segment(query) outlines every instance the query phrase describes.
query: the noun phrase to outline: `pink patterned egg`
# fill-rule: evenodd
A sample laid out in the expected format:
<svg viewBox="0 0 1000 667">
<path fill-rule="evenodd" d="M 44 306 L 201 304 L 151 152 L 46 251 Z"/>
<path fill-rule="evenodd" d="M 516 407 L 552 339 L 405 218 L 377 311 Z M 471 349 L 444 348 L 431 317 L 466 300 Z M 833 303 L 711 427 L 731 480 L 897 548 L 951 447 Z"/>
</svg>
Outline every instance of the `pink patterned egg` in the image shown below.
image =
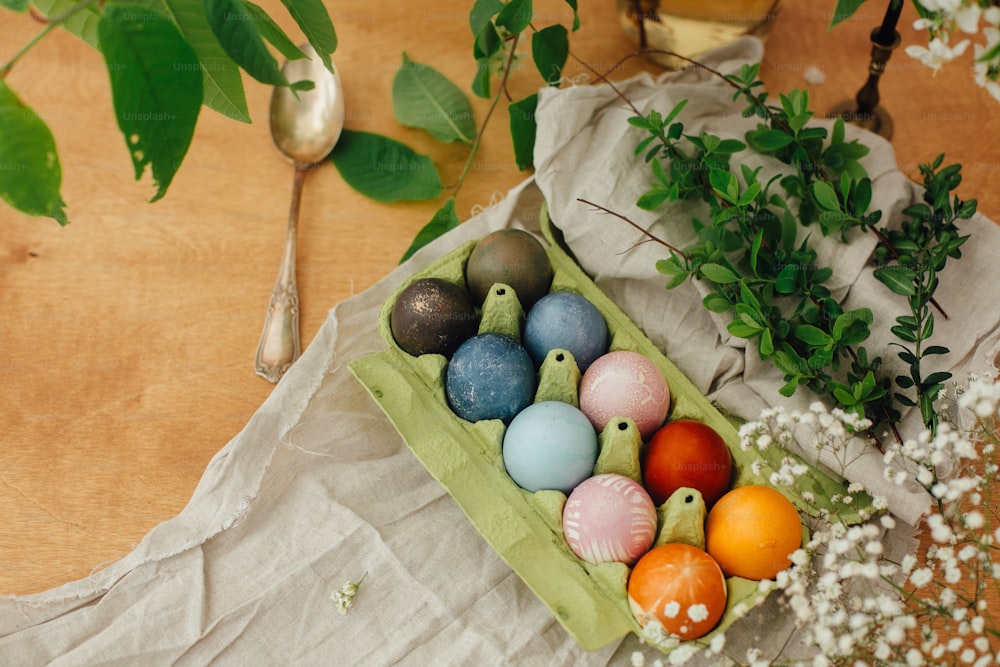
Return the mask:
<svg viewBox="0 0 1000 667">
<path fill-rule="evenodd" d="M 666 380 L 659 368 L 645 356 L 632 351 L 621 350 L 608 353 L 596 359 L 582 376 L 579 389 L 580 408 L 599 432 L 615 417 L 629 417 L 634 421 L 644 441 L 650 438 L 665 421 L 670 406 L 670 391 Z"/>
<path fill-rule="evenodd" d="M 615 473 L 607 473 L 588 478 L 572 491 L 565 504 L 562 517 L 563 533 L 572 551 L 580 558 L 590 563 L 619 562 L 631 565 L 652 547 L 657 529 L 657 516 L 655 506 L 644 488 L 632 479 Z"/>
</svg>

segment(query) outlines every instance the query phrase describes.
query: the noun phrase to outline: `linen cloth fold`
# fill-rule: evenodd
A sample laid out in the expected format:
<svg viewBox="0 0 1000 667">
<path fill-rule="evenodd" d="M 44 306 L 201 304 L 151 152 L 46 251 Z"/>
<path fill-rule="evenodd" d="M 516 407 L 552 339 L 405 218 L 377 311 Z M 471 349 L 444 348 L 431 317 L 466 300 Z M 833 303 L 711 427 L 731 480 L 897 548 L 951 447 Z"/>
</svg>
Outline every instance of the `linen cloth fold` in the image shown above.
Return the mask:
<svg viewBox="0 0 1000 667">
<path fill-rule="evenodd" d="M 84 579 L 36 595 L 0 597 L 0 663 L 24 665 L 164 664 L 175 665 L 629 665 L 633 651 L 660 656 L 633 637 L 590 654 L 580 649 L 545 607 L 478 534 L 454 502 L 420 465 L 382 412 L 348 370 L 348 362 L 384 348 L 375 321 L 382 302 L 405 277 L 463 243 L 509 225 L 537 232 L 540 207 L 545 200 L 576 257 L 595 280 L 703 391 L 730 412 L 748 419 L 779 399 L 774 371 L 758 362 L 743 341 L 726 336 L 724 322 L 703 310 L 696 285 L 666 292 L 653 267 L 660 254 L 649 244 L 631 248 L 638 239 L 633 229 L 599 218 L 576 198 L 587 197 L 672 235 L 678 229 L 629 207 L 646 186 L 647 175 L 632 157 L 635 135 L 623 120 L 631 113 L 606 85 L 542 90 L 538 111 L 537 171 L 499 202 L 423 249 L 368 291 L 335 306 L 316 337 L 244 428 L 211 460 L 190 502 L 178 516 L 153 529 L 129 555 Z M 981 216 L 966 224 L 978 240 L 968 245 L 960 269 L 942 276 L 941 296 L 953 318 L 938 329 L 953 352 L 945 361 L 957 377 L 968 370 L 993 369 L 999 314 L 985 286 L 1000 280 L 1000 229 Z M 693 70 L 656 79 L 645 75 L 617 84 L 639 108 L 668 108 L 681 99 L 689 99 L 684 120 L 687 125 L 738 138 L 745 130 L 729 89 Z M 870 238 L 822 250 L 838 270 L 837 293 L 849 304 L 886 312 L 888 297 L 869 273 Z M 896 169 L 889 145 L 865 134 L 872 151 L 865 163 L 876 184 L 873 206 L 896 212 L 918 193 Z M 729 634 L 727 646 L 777 650 L 790 630 L 782 612 L 770 601 Z M 713 56 L 713 63 L 725 71 L 760 57 L 760 42 L 746 40 Z M 330 594 L 368 574 L 347 615 L 339 614 Z M 907 505 L 919 495 L 914 490 L 893 498 L 893 512 L 913 520 Z M 851 473 L 867 480 L 878 478 L 877 460 L 863 459 Z M 909 548 L 908 533 L 897 544 Z"/>
</svg>

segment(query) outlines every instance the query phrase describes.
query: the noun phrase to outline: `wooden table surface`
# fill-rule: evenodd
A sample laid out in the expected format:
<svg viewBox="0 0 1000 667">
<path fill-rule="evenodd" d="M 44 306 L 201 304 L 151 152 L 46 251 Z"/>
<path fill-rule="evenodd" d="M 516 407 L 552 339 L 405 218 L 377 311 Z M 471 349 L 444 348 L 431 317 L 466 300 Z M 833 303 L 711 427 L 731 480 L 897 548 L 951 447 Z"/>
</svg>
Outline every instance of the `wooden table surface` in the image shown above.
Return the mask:
<svg viewBox="0 0 1000 667">
<path fill-rule="evenodd" d="M 253 372 L 252 361 L 277 268 L 293 174 L 271 145 L 266 121 L 269 88 L 247 79 L 247 98 L 255 122 L 246 126 L 203 109 L 192 147 L 166 198 L 153 204 L 150 181 L 134 182 L 125 144 L 115 125 L 102 57 L 74 36 L 58 31 L 43 40 L 10 74 L 6 82 L 51 125 L 62 160 L 70 226 L 24 216 L 0 204 L 0 524 L 0 594 L 27 594 L 80 578 L 127 553 L 153 527 L 181 511 L 207 463 L 245 424 L 274 387 Z M 340 40 L 335 59 L 344 80 L 348 127 L 394 136 L 435 159 L 445 184 L 456 180 L 469 152 L 463 146 L 446 146 L 394 122 L 390 84 L 405 50 L 412 59 L 434 66 L 466 90 L 474 72 L 465 1 L 416 0 L 406 5 L 382 0 L 354 3 L 328 1 Z M 443 201 L 388 205 L 371 202 L 350 190 L 330 164 L 307 179 L 302 208 L 298 267 L 303 346 L 312 339 L 332 306 L 374 284 L 394 267 L 413 237 Z M 966 166 L 961 196 L 979 198 L 981 212 L 1000 221 L 1000 105 L 973 84 L 968 56 L 936 76 L 898 50 L 881 84 L 882 98 L 897 122 L 894 144 L 901 169 L 911 176 L 941 151 Z M 882 18 L 866 5 L 853 20 L 831 32 L 826 30 L 834 0 L 784 0 L 766 49 L 762 72 L 770 91 L 808 86 L 803 75 L 811 65 L 825 74 L 825 82 L 809 86 L 814 109 L 821 112 L 855 93 L 867 74 L 870 31 Z M 462 220 L 527 177 L 514 166 L 503 108 L 491 124 L 456 204 Z M 634 49 L 617 24 L 614 0 L 579 0 L 582 29 L 572 37 L 573 53 L 605 72 Z M 42 26 L 27 16 L 4 11 L 0 23 L 0 61 L 5 61 Z M 539 23 L 567 15 L 564 1 L 536 0 Z M 512 94 L 518 99 L 541 85 L 527 69 L 514 76 Z M 900 26 L 904 45 L 927 42 L 909 26 L 915 16 L 908 5 Z M 262 4 L 295 39 L 300 36 L 277 0 Z M 655 66 L 634 57 L 611 76 L 618 78 Z M 472 98 L 478 120 L 484 118 L 487 102 Z M 584 72 L 571 62 L 568 77 Z"/>
</svg>

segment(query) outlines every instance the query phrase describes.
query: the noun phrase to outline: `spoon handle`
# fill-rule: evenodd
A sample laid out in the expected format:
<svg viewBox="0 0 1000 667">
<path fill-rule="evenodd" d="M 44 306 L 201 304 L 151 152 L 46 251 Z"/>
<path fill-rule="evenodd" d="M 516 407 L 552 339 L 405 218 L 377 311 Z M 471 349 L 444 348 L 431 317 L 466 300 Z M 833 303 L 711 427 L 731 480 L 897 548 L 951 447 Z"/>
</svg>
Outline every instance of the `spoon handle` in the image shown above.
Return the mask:
<svg viewBox="0 0 1000 667">
<path fill-rule="evenodd" d="M 301 354 L 299 330 L 299 309 L 296 276 L 296 241 L 302 186 L 308 167 L 296 165 L 288 223 L 281 262 L 256 353 L 255 366 L 256 373 L 274 384 Z"/>
</svg>

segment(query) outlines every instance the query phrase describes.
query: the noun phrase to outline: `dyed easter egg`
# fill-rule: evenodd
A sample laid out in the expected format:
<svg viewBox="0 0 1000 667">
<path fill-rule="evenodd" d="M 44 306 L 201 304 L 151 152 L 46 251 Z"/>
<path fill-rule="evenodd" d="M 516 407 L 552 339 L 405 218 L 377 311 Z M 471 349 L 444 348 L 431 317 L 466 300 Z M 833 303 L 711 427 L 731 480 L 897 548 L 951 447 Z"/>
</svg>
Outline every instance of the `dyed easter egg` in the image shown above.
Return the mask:
<svg viewBox="0 0 1000 667">
<path fill-rule="evenodd" d="M 553 270 L 545 249 L 535 237 L 526 231 L 510 228 L 495 231 L 482 238 L 473 249 L 466 264 L 466 281 L 473 299 L 478 305 L 482 305 L 492 285 L 498 283 L 509 285 L 515 292 L 525 313 L 548 291 L 553 277 Z"/>
<path fill-rule="evenodd" d="M 644 627 L 652 623 L 658 623 L 665 634 L 683 640 L 690 640 L 704 636 L 714 628 L 725 612 L 728 590 L 724 574 L 718 563 L 702 549 L 683 543 L 667 543 L 652 549 L 642 556 L 631 571 L 627 585 L 629 606 L 638 623 Z"/>
<path fill-rule="evenodd" d="M 650 440 L 643 454 L 642 468 L 645 487 L 656 503 L 663 503 L 678 489 L 684 487 L 696 489 L 700 492 L 707 508 L 711 508 L 730 488 L 732 480 L 732 459 L 727 445 L 720 435 L 709 425 L 696 420 L 680 419 L 669 422 L 657 431 Z"/>
<path fill-rule="evenodd" d="M 472 422 L 487 419 L 499 419 L 507 423 L 533 400 L 536 387 L 536 372 L 530 356 L 516 340 L 506 335 L 495 333 L 483 333 L 470 338 L 460 345 L 453 355 L 446 370 L 445 379 L 446 398 L 453 411 L 462 418 Z"/>
<path fill-rule="evenodd" d="M 432 353 L 449 355 L 463 342 L 477 333 L 478 319 L 474 305 L 465 289 L 455 283 L 438 278 L 423 278 L 415 281 L 402 290 L 395 302 L 390 317 L 391 331 L 396 342 L 406 352 L 415 356 Z"/>
<path fill-rule="evenodd" d="M 599 432 L 615 417 L 629 417 L 634 421 L 644 441 L 652 436 L 665 421 L 670 406 L 670 391 L 664 375 L 654 363 L 643 355 L 632 351 L 621 350 L 608 353 L 597 359 L 582 376 L 579 391 L 580 408 Z"/>
<path fill-rule="evenodd" d="M 558 490 L 568 494 L 582 481 L 592 476 L 598 453 L 598 437 L 588 419 L 574 406 L 558 401 L 543 401 L 529 406 L 516 415 L 507 428 L 502 442 L 502 457 L 507 472 L 514 482 L 527 491 Z"/>
<path fill-rule="evenodd" d="M 616 473 L 609 473 L 591 477 L 577 486 L 567 499 L 562 516 L 563 532 L 569 546 L 578 557 L 590 563 L 619 562 L 631 565 L 653 545 L 657 529 L 657 515 L 655 506 L 644 488 L 632 479 Z"/>
<path fill-rule="evenodd" d="M 606 322 L 595 306 L 584 297 L 574 292 L 553 292 L 541 298 L 528 312 L 523 336 L 525 346 L 536 364 L 540 364 L 551 349 L 564 349 L 572 354 L 581 372 L 585 371 L 593 361 L 608 350 L 608 331 Z"/>
</svg>

